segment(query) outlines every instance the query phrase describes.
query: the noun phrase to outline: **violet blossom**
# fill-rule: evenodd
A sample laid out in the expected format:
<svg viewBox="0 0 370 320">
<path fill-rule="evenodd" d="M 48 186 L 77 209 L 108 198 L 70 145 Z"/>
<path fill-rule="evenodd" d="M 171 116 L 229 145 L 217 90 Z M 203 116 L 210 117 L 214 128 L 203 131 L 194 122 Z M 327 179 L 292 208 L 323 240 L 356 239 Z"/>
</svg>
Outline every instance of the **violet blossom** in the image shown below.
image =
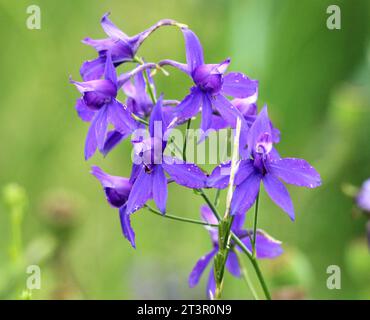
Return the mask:
<svg viewBox="0 0 370 320">
<path fill-rule="evenodd" d="M 212 242 L 213 247 L 211 251 L 198 260 L 189 276 L 189 286 L 193 287 L 197 285 L 204 271 L 211 262 L 213 258 L 219 250 L 218 241 L 218 231 L 217 227 L 206 226 L 206 228 L 209 232 Z M 256 241 L 255 245 L 256 255 L 257 259 L 271 259 L 277 257 L 283 253 L 280 241 L 276 240 L 260 229 L 256 231 Z M 252 252 L 252 246 L 251 239 L 253 239 L 253 231 L 243 229 L 245 214 L 235 216 L 231 229 L 235 233 L 248 249 Z M 232 241 L 230 250 L 226 262 L 226 268 L 234 277 L 241 277 L 241 271 L 237 255 L 233 250 L 235 249 L 240 251 L 241 249 Z M 214 270 L 213 266 L 210 268 L 207 285 L 207 290 L 206 290 L 208 298 L 214 297 L 216 285 L 215 282 Z M 216 218 L 208 206 L 201 206 L 201 216 L 204 221 L 210 224 L 217 224 L 218 222 Z"/>
<path fill-rule="evenodd" d="M 321 185 L 321 179 L 319 174 L 309 163 L 302 159 L 292 158 L 281 158 L 273 146 L 273 132 L 266 105 L 259 114 L 248 132 L 248 150 L 251 157 L 240 161 L 235 178 L 235 183 L 236 187 L 233 196 L 231 204 L 231 213 L 232 215 L 245 213 L 254 203 L 260 190 L 260 183 L 262 182 L 267 193 L 271 199 L 289 215 L 292 220 L 294 220 L 294 210 L 292 201 L 286 188 L 280 179 L 289 184 L 310 188 L 314 188 Z M 209 187 L 220 188 L 227 188 L 229 176 L 225 173 L 230 164 L 229 162 L 216 167 L 208 179 L 208 183 Z"/>
<path fill-rule="evenodd" d="M 80 70 L 80 73 L 84 81 L 99 79 L 103 74 L 108 52 L 111 54 L 113 63 L 115 67 L 127 61 L 132 61 L 138 49 L 145 39 L 154 31 L 162 26 L 178 25 L 174 20 L 166 19 L 161 20 L 146 30 L 134 36 L 128 36 L 109 20 L 109 13 L 106 13 L 101 20 L 101 25 L 103 29 L 108 36 L 108 38 L 95 40 L 90 38 L 85 38 L 82 42 L 94 48 L 98 52 L 99 56 L 98 58 L 84 62 Z"/>
<path fill-rule="evenodd" d="M 201 109 L 202 113 L 201 122 L 201 129 L 205 132 L 212 127 L 212 114 L 219 114 L 230 126 L 235 127 L 237 117 L 242 118 L 241 112 L 224 96 L 230 96 L 238 98 L 245 98 L 254 95 L 258 88 L 258 81 L 250 79 L 242 73 L 235 72 L 225 73 L 230 62 L 229 58 L 218 64 L 205 64 L 202 47 L 198 38 L 189 28 L 182 28 L 185 40 L 187 65 L 171 60 L 163 60 L 158 65 L 171 65 L 186 73 L 192 78 L 195 85 L 189 90 L 191 91 L 177 107 L 175 113 L 177 123 L 181 123 L 195 116 Z"/>
<path fill-rule="evenodd" d="M 116 72 L 109 54 L 107 54 L 104 79 L 92 80 L 83 82 L 71 81 L 83 95 L 83 98 L 79 99 L 76 106 L 77 111 L 82 120 L 92 122 L 88 131 L 85 146 L 85 159 L 89 159 L 95 152 L 97 148 L 104 153 L 108 128 L 108 124 L 112 124 L 116 130 L 123 136 L 127 136 L 138 128 L 138 123 L 133 119 L 129 110 L 120 102 L 116 98 L 119 87 L 117 80 Z"/>
</svg>

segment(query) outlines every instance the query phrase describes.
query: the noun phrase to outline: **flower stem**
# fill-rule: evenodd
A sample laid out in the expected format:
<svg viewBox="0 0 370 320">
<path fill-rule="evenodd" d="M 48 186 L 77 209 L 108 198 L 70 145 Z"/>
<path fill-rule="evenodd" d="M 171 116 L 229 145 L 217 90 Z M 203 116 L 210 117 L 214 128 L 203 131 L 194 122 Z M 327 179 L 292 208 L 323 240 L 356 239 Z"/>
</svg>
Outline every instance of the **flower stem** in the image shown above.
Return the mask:
<svg viewBox="0 0 370 320">
<path fill-rule="evenodd" d="M 203 221 L 187 218 L 182 217 L 169 214 L 163 214 L 158 210 L 155 209 L 148 205 L 145 205 L 146 208 L 151 212 L 162 217 L 174 220 L 196 224 L 205 226 L 218 227 L 218 224 L 211 224 Z"/>
<path fill-rule="evenodd" d="M 271 300 L 271 296 L 269 290 L 265 281 L 262 273 L 259 267 L 258 261 L 257 261 L 256 257 L 253 257 L 253 256 L 248 249 L 240 239 L 233 233 L 231 235 L 232 238 L 235 242 L 242 250 L 247 256 L 251 262 L 253 267 L 254 267 L 256 274 L 258 278 L 267 300 Z"/>
<path fill-rule="evenodd" d="M 188 136 L 188 131 L 191 125 L 191 119 L 192 118 L 188 119 L 185 133 L 185 136 L 183 148 L 183 159 L 185 163 L 186 161 L 186 152 Z"/>
<path fill-rule="evenodd" d="M 253 230 L 253 240 L 252 245 L 253 253 L 253 257 L 256 257 L 256 242 L 257 224 L 258 215 L 259 203 L 259 192 L 258 192 L 255 205 L 254 223 Z"/>
<path fill-rule="evenodd" d="M 242 258 L 238 250 L 234 248 L 233 251 L 236 254 L 241 271 L 243 277 L 253 296 L 255 300 L 260 300 L 252 282 L 250 278 L 246 268 L 242 262 Z"/>
</svg>

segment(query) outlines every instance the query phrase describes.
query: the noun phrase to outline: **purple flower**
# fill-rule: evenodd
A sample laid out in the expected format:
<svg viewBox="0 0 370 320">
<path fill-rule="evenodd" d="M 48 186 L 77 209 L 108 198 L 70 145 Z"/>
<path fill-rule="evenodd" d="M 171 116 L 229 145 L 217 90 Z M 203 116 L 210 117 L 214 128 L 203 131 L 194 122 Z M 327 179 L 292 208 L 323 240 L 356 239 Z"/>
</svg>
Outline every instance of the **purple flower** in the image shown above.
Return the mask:
<svg viewBox="0 0 370 320">
<path fill-rule="evenodd" d="M 206 227 L 210 234 L 213 246 L 212 250 L 198 260 L 189 276 L 189 286 L 193 287 L 197 285 L 204 271 L 218 251 L 218 229 L 214 227 Z M 274 239 L 261 230 L 257 230 L 256 237 L 256 258 L 261 259 L 267 258 L 271 259 L 281 255 L 283 251 L 281 246 L 281 242 Z M 238 236 L 248 249 L 252 252 L 252 245 L 250 239 L 253 238 L 253 231 L 250 231 L 243 229 L 245 215 L 240 215 L 235 217 L 231 228 L 234 233 Z M 226 268 L 234 277 L 241 277 L 241 272 L 239 262 L 236 253 L 232 250 L 230 250 L 226 262 Z M 217 220 L 208 206 L 201 206 L 201 215 L 203 220 L 211 224 L 217 224 Z M 209 273 L 207 287 L 207 295 L 210 299 L 215 293 L 215 283 L 214 270 L 212 266 Z M 232 249 L 236 246 L 233 241 L 231 244 Z M 236 249 L 241 250 L 237 245 Z"/>
<path fill-rule="evenodd" d="M 147 72 L 147 76 L 149 80 L 150 85 L 154 86 L 152 78 L 150 74 L 149 70 L 145 70 L 145 71 L 137 73 L 134 78 L 134 82 L 128 81 L 123 84 L 123 90 L 127 97 L 127 101 L 126 102 L 127 106 L 131 112 L 140 117 L 145 118 L 149 116 L 153 108 L 153 103 L 150 97 L 147 92 L 147 87 L 145 81 L 143 72 Z"/>
<path fill-rule="evenodd" d="M 370 178 L 363 183 L 359 192 L 356 198 L 356 202 L 358 207 L 363 210 L 367 212 L 370 212 Z"/>
<path fill-rule="evenodd" d="M 170 60 L 165 60 L 159 63 L 161 65 L 171 65 L 188 74 L 193 79 L 195 86 L 191 88 L 191 92 L 178 106 L 176 111 L 177 123 L 181 123 L 194 116 L 202 109 L 201 129 L 205 132 L 212 127 L 212 114 L 219 114 L 231 127 L 235 127 L 237 117 L 243 118 L 240 112 L 224 95 L 240 98 L 245 98 L 255 94 L 258 87 L 258 81 L 250 79 L 241 73 L 232 72 L 225 74 L 227 68 L 230 62 L 230 58 L 218 64 L 204 64 L 203 51 L 199 39 L 192 31 L 186 28 L 182 28 L 185 39 L 187 64 L 183 64 Z"/>
<path fill-rule="evenodd" d="M 89 159 L 95 152 L 97 147 L 103 154 L 106 153 L 106 144 L 108 125 L 112 124 L 116 130 L 123 136 L 127 136 L 138 127 L 138 123 L 132 118 L 129 110 L 116 99 L 117 93 L 119 86 L 117 81 L 116 72 L 109 54 L 107 56 L 105 70 L 105 78 L 101 79 L 82 82 L 71 81 L 84 96 L 77 101 L 76 108 L 78 113 L 82 120 L 87 121 L 91 123 L 87 136 L 85 146 L 85 159 Z"/>
<path fill-rule="evenodd" d="M 120 219 L 121 223 L 121 227 L 124 235 L 135 249 L 135 234 L 131 226 L 130 220 L 130 216 L 125 214 L 126 203 L 128 199 L 132 187 L 132 183 L 130 179 L 116 176 L 113 176 L 106 173 L 97 166 L 93 166 L 91 173 L 99 180 L 103 187 L 106 197 L 106 198 L 110 205 L 116 208 L 119 208 Z"/>
<path fill-rule="evenodd" d="M 135 150 L 134 169 L 133 177 L 135 178 L 132 189 L 127 202 L 126 214 L 131 214 L 141 208 L 149 199 L 153 199 L 160 211 L 165 214 L 167 197 L 167 179 L 165 173 L 169 175 L 172 180 L 181 185 L 191 188 L 201 188 L 205 187 L 207 178 L 200 168 L 191 163 L 187 163 L 177 159 L 162 155 L 166 146 L 166 141 L 163 139 L 167 125 L 162 112 L 162 97 L 160 97 L 152 112 L 149 123 L 149 137 L 133 141 Z"/>
<path fill-rule="evenodd" d="M 176 21 L 165 19 L 166 20 L 161 20 L 146 30 L 136 35 L 131 37 L 127 35 L 118 28 L 108 19 L 109 13 L 106 13 L 101 20 L 101 24 L 103 29 L 108 36 L 108 38 L 95 40 L 90 38 L 85 38 L 82 42 L 95 48 L 99 55 L 99 57 L 93 60 L 87 61 L 83 64 L 80 70 L 81 75 L 84 81 L 99 79 L 103 75 L 108 51 L 111 55 L 115 67 L 124 62 L 133 60 L 136 53 L 143 41 L 154 31 L 161 26 L 170 25 L 176 25 Z"/>
<path fill-rule="evenodd" d="M 261 181 L 270 198 L 289 215 L 292 220 L 294 220 L 294 211 L 292 201 L 286 188 L 279 178 L 289 184 L 310 188 L 314 188 L 321 185 L 321 179 L 319 174 L 309 163 L 302 159 L 290 158 L 281 158 L 273 147 L 274 139 L 273 129 L 265 106 L 255 120 L 248 133 L 248 153 L 251 155 L 249 159 L 241 160 L 236 174 L 235 181 L 236 186 L 231 205 L 231 213 L 232 215 L 245 213 L 254 203 L 259 192 Z M 226 188 L 228 181 L 227 169 L 231 166 L 229 162 L 220 165 L 214 169 L 208 180 L 208 186 L 218 188 Z"/>
</svg>

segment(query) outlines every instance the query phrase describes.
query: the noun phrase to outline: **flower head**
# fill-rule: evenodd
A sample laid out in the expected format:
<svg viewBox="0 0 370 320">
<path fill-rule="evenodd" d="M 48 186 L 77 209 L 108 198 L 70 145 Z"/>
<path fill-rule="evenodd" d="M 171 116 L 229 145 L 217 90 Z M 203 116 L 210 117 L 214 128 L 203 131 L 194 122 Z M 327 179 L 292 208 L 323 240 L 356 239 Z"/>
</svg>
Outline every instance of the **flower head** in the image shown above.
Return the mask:
<svg viewBox="0 0 370 320">
<path fill-rule="evenodd" d="M 87 136 L 85 146 L 85 159 L 90 158 L 95 152 L 97 148 L 103 153 L 106 153 L 106 143 L 108 136 L 108 123 L 112 124 L 116 130 L 123 136 L 127 136 L 140 125 L 131 117 L 130 111 L 116 99 L 117 93 L 119 87 L 116 72 L 109 53 L 107 56 L 104 75 L 104 79 L 92 80 L 83 82 L 71 81 L 84 96 L 77 100 L 76 108 L 79 115 L 83 120 L 91 123 Z"/>
<path fill-rule="evenodd" d="M 175 21 L 167 19 L 161 20 L 146 30 L 134 36 L 128 36 L 109 20 L 109 13 L 106 13 L 101 20 L 101 25 L 103 29 L 108 36 L 108 38 L 95 40 L 90 38 L 84 38 L 83 43 L 93 47 L 98 52 L 99 57 L 93 60 L 87 61 L 83 64 L 80 70 L 81 76 L 85 81 L 97 79 L 101 78 L 104 72 L 104 67 L 106 63 L 107 53 L 111 54 L 114 66 L 118 66 L 124 62 L 133 60 L 139 47 L 148 36 L 159 27 L 167 25 L 178 25 Z"/>
<path fill-rule="evenodd" d="M 97 166 L 93 166 L 91 172 L 100 182 L 105 192 L 106 198 L 110 205 L 116 208 L 119 208 L 120 219 L 122 231 L 127 240 L 130 242 L 133 247 L 135 247 L 135 234 L 131 226 L 130 219 L 129 215 L 125 214 L 126 210 L 125 209 L 128 198 L 132 187 L 132 183 L 129 179 L 121 177 L 115 176 L 110 175 L 106 173 Z"/>
<path fill-rule="evenodd" d="M 141 208 L 149 199 L 153 199 L 159 209 L 164 214 L 166 210 L 167 192 L 167 178 L 165 174 L 166 172 L 172 180 L 181 185 L 191 188 L 200 188 L 205 187 L 207 178 L 201 169 L 194 164 L 184 162 L 179 159 L 163 155 L 166 145 L 166 141 L 164 141 L 165 132 L 168 126 L 162 111 L 162 97 L 160 97 L 152 112 L 149 123 L 149 136 L 133 141 L 135 151 L 134 168 L 135 166 L 134 174 L 135 180 L 127 202 L 126 214 L 131 214 Z"/>
<path fill-rule="evenodd" d="M 257 230 L 256 237 L 256 258 L 261 259 L 267 258 L 271 259 L 281 255 L 283 251 L 281 246 L 281 242 L 273 238 L 263 231 L 261 230 Z M 205 255 L 198 260 L 189 276 L 189 286 L 193 287 L 197 285 L 204 271 L 218 251 L 218 229 L 214 227 L 207 227 L 211 237 L 213 248 L 210 252 Z M 251 238 L 253 238 L 253 231 L 243 229 L 245 215 L 241 215 L 234 218 L 231 230 L 238 236 L 248 249 L 252 252 L 252 247 Z M 234 250 L 242 250 L 232 241 L 230 250 L 226 262 L 226 268 L 234 277 L 241 277 L 241 272 L 237 255 Z M 202 206 L 201 211 L 202 219 L 210 224 L 217 224 L 217 220 L 208 206 Z M 215 283 L 214 270 L 212 266 L 210 269 L 207 286 L 207 294 L 209 298 L 215 295 Z"/>
<path fill-rule="evenodd" d="M 286 188 L 280 179 L 289 184 L 311 188 L 315 188 L 321 185 L 321 179 L 319 174 L 309 163 L 302 159 L 292 158 L 281 158 L 274 147 L 274 131 L 265 106 L 259 114 L 248 132 L 248 149 L 250 157 L 248 159 L 240 160 L 238 170 L 236 174 L 235 181 L 236 186 L 231 205 L 231 214 L 243 214 L 252 206 L 255 201 L 260 189 L 260 183 L 262 182 L 267 193 L 271 199 L 289 215 L 292 220 L 294 220 L 294 210 L 292 202 L 288 192 Z M 218 188 L 226 188 L 228 181 L 228 177 L 227 170 L 230 166 L 230 162 L 217 166 L 213 171 L 208 180 L 208 186 Z"/>
<path fill-rule="evenodd" d="M 237 117 L 243 119 L 242 114 L 225 96 L 231 96 L 237 98 L 244 98 L 252 96 L 257 92 L 258 85 L 258 81 L 250 79 L 241 73 L 232 72 L 225 74 L 231 59 L 227 59 L 218 64 L 205 64 L 203 54 L 203 49 L 197 36 L 189 28 L 182 28 L 185 40 L 186 48 L 186 56 L 187 64 L 183 64 L 170 60 L 163 60 L 159 65 L 171 65 L 188 74 L 193 80 L 195 86 L 191 88 L 191 92 L 178 106 L 176 112 L 176 123 L 181 123 L 197 114 L 202 109 L 201 129 L 205 132 L 212 127 L 212 115 L 217 114 L 221 116 L 230 127 L 235 127 Z"/>
<path fill-rule="evenodd" d="M 357 206 L 361 209 L 367 212 L 370 212 L 370 178 L 363 183 L 359 192 L 357 195 L 356 200 Z"/>
</svg>

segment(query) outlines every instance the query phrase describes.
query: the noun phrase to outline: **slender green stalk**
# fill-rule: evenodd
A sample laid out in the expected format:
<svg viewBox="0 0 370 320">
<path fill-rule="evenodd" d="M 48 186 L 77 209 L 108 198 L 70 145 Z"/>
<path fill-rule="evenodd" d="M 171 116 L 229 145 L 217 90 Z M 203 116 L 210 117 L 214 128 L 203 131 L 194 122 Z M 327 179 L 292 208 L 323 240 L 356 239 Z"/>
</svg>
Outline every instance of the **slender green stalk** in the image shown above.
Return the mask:
<svg viewBox="0 0 370 320">
<path fill-rule="evenodd" d="M 186 152 L 188 136 L 188 131 L 191 125 L 191 117 L 187 122 L 187 124 L 185 134 L 185 138 L 183 148 L 183 159 L 185 163 L 186 161 Z"/>
<path fill-rule="evenodd" d="M 253 257 L 256 257 L 256 243 L 257 225 L 258 214 L 259 204 L 259 192 L 258 192 L 255 205 L 254 223 L 253 228 L 253 240 L 252 244 L 253 252 Z"/>
<path fill-rule="evenodd" d="M 240 252 L 235 248 L 233 248 L 233 252 L 236 254 L 241 271 L 243 277 L 255 300 L 260 300 L 252 282 L 250 278 L 246 268 L 242 261 L 242 257 L 240 256 Z"/>
<path fill-rule="evenodd" d="M 196 224 L 205 226 L 218 227 L 218 224 L 211 224 L 204 221 L 197 220 L 193 219 L 187 218 L 182 217 L 169 214 L 162 214 L 160 211 L 153 208 L 148 205 L 145 205 L 146 208 L 151 212 L 162 217 L 174 220 Z"/>
<path fill-rule="evenodd" d="M 254 268 L 264 293 L 267 300 L 271 300 L 271 296 L 269 290 L 265 281 L 262 273 L 259 267 L 258 261 L 257 261 L 256 257 L 253 257 L 253 256 L 248 249 L 240 239 L 233 233 L 231 234 L 232 238 L 235 242 L 242 250 L 247 256 L 251 262 Z"/>
<path fill-rule="evenodd" d="M 215 207 L 218 207 L 220 201 L 219 200 L 220 195 L 221 191 L 221 189 L 217 189 L 215 197 L 214 202 L 213 202 Z"/>
</svg>

